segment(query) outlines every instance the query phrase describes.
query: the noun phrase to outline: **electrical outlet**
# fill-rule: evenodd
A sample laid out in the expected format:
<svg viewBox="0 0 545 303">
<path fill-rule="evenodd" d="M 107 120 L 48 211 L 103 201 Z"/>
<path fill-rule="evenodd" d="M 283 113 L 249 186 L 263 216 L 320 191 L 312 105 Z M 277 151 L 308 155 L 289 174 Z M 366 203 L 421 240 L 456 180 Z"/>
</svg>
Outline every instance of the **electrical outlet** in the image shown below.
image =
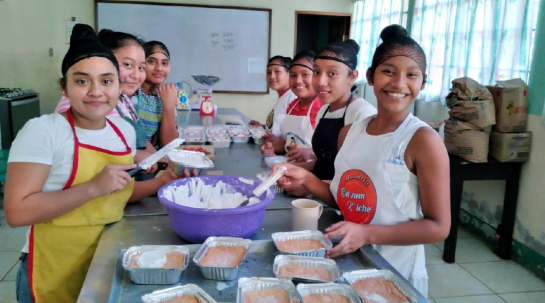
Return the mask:
<svg viewBox="0 0 545 303">
<path fill-rule="evenodd" d="M 55 53 L 54 48 L 50 47 L 52 48 L 49 48 L 49 57 L 54 57 L 55 55 Z M 1 1 L 3 0 L 0 0 Z"/>
</svg>

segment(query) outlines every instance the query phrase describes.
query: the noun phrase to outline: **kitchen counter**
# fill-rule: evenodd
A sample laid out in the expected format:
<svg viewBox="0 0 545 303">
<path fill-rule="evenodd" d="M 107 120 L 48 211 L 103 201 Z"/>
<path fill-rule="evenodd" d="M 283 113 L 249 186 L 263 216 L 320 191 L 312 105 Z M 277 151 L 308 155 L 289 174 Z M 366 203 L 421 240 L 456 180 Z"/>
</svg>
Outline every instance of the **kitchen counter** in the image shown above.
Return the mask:
<svg viewBox="0 0 545 303">
<path fill-rule="evenodd" d="M 119 250 L 138 245 L 180 245 L 189 244 L 171 229 L 166 210 L 156 197 L 149 197 L 140 202 L 127 205 L 124 218 L 119 222 L 110 225 L 106 227 L 99 242 L 78 300 L 79 303 L 100 302 L 107 302 L 110 294 L 114 270 Z M 258 146 L 252 143 L 232 143 L 229 149 L 216 149 L 215 168 L 212 170 L 220 170 L 227 174 L 255 178 L 256 173 L 267 170 L 262 161 Z M 262 226 L 251 239 L 256 240 L 269 240 L 273 232 L 290 231 L 291 227 L 291 203 L 293 199 L 284 194 L 277 194 L 274 200 L 267 209 Z M 388 269 L 398 274 L 393 267 L 370 246 L 366 245 L 362 249 L 369 259 L 370 266 L 381 269 Z M 323 232 L 330 225 L 343 219 L 335 210 L 326 207 L 319 221 L 319 230 Z M 188 120 L 190 125 L 198 124 L 200 118 L 198 112 L 191 112 Z M 241 114 L 233 109 L 219 109 L 218 114 Z M 419 294 L 419 303 L 427 303 L 430 302 Z M 241 116 L 246 123 L 248 118 Z"/>
</svg>

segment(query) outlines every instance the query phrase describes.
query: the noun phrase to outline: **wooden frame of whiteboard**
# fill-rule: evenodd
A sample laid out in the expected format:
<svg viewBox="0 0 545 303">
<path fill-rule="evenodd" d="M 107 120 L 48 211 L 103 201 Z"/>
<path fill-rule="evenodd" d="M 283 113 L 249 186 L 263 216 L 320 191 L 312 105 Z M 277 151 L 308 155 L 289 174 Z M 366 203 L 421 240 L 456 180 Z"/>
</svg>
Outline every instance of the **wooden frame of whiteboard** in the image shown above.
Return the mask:
<svg viewBox="0 0 545 303">
<path fill-rule="evenodd" d="M 98 16 L 97 12 L 99 3 L 107 3 L 130 4 L 157 5 L 168 6 L 181 6 L 192 7 L 213 8 L 226 9 L 245 10 L 264 11 L 269 13 L 269 24 L 268 33 L 269 37 L 268 42 L 268 52 L 267 59 L 271 57 L 271 38 L 272 16 L 272 9 L 251 7 L 233 6 L 205 5 L 192 4 L 172 3 L 151 2 L 147 1 L 126 1 L 104 0 L 95 0 L 94 10 L 95 20 L 95 28 L 98 28 Z M 214 93 L 237 94 L 250 94 L 261 95 L 270 94 L 268 84 L 266 91 L 259 92 L 239 91 L 228 91 L 214 90 Z"/>
<path fill-rule="evenodd" d="M 294 36 L 294 49 L 293 54 L 295 57 L 297 50 L 297 38 L 298 20 L 298 16 L 301 15 L 313 15 L 328 16 L 349 17 L 350 17 L 350 22 L 352 22 L 352 14 L 350 13 L 338 13 L 330 12 L 308 11 L 295 11 L 295 15 Z"/>
</svg>

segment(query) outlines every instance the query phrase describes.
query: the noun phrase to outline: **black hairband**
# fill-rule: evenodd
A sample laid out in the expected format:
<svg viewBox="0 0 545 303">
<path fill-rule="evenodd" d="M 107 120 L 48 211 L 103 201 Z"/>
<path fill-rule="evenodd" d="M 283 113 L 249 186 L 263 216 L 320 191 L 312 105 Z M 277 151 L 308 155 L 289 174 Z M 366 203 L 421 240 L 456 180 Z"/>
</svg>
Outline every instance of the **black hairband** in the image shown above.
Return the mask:
<svg viewBox="0 0 545 303">
<path fill-rule="evenodd" d="M 336 57 L 328 56 L 324 55 L 320 55 L 315 58 L 315 60 L 320 59 L 333 60 L 344 64 L 350 68 L 351 69 L 356 69 L 352 67 L 343 60 L 340 59 Z"/>
<path fill-rule="evenodd" d="M 292 64 L 290 67 L 290 71 L 292 67 L 297 66 L 301 66 L 306 68 L 310 70 L 311 71 L 312 71 L 314 70 L 310 67 L 303 64 L 297 63 Z"/>
<path fill-rule="evenodd" d="M 147 57 L 151 56 L 153 54 L 157 53 L 164 54 L 170 61 L 170 56 L 166 53 L 165 52 L 161 52 L 157 51 L 159 52 L 152 52 L 145 57 Z"/>
<path fill-rule="evenodd" d="M 272 64 L 268 64 L 267 67 L 276 65 L 277 66 L 281 66 L 287 69 L 290 69 L 285 65 L 274 63 L 270 63 Z"/>
</svg>

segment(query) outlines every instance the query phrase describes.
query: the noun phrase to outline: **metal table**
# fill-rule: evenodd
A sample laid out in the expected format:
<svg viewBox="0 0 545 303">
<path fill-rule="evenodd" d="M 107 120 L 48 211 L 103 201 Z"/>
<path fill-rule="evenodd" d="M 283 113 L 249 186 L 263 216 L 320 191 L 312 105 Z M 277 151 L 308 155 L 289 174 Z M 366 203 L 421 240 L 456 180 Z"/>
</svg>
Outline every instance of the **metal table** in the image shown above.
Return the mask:
<svg viewBox="0 0 545 303">
<path fill-rule="evenodd" d="M 127 205 L 124 218 L 119 222 L 107 226 L 102 235 L 77 302 L 81 303 L 100 302 L 107 302 L 110 293 L 114 270 L 119 250 L 138 245 L 178 245 L 189 244 L 171 229 L 169 219 L 166 215 L 166 210 L 156 197 L 149 197 L 138 203 Z M 248 177 L 255 177 L 256 173 L 263 171 L 262 161 L 258 146 L 252 144 L 232 143 L 230 149 L 217 149 L 215 161 L 217 170 L 221 170 L 226 174 L 238 175 Z M 291 201 L 294 199 L 279 193 L 267 209 L 262 226 L 251 239 L 256 240 L 264 240 L 271 239 L 271 233 L 291 230 Z M 399 275 L 395 269 L 370 246 L 366 245 L 362 249 L 376 268 L 388 269 Z M 319 221 L 319 230 L 323 231 L 332 224 L 343 219 L 332 209 L 326 207 Z M 218 114 L 239 114 L 247 123 L 247 119 L 234 109 L 219 109 Z M 190 125 L 199 124 L 199 113 L 191 112 L 189 117 Z M 428 303 L 430 302 L 419 294 L 419 303 Z"/>
</svg>

